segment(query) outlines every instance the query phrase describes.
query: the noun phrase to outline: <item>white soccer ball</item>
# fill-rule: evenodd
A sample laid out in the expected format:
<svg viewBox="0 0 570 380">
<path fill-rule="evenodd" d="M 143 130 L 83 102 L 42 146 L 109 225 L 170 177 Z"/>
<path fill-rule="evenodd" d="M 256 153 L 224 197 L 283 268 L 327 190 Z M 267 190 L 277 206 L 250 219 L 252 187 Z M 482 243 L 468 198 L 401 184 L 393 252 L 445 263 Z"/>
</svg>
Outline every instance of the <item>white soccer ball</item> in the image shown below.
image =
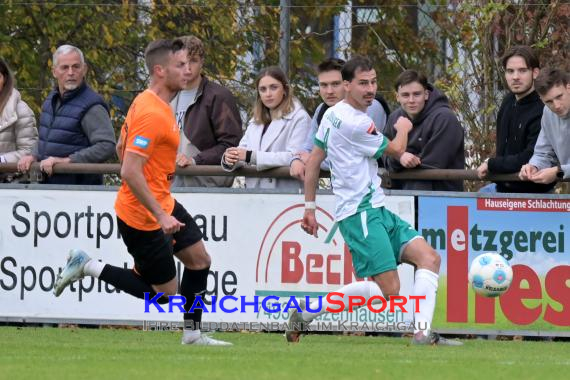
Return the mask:
<svg viewBox="0 0 570 380">
<path fill-rule="evenodd" d="M 476 257 L 471 264 L 468 277 L 473 290 L 478 294 L 487 297 L 497 297 L 506 292 L 512 282 L 513 274 L 512 268 L 506 259 L 502 256 L 496 253 L 485 253 Z"/>
</svg>

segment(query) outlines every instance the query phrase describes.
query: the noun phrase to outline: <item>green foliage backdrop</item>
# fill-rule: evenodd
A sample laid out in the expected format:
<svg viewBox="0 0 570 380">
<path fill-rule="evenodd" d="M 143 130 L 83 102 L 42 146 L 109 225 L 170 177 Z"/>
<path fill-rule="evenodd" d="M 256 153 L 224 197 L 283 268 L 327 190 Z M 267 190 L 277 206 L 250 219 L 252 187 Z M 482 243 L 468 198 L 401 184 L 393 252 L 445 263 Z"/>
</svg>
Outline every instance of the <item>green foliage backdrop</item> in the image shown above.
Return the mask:
<svg viewBox="0 0 570 380">
<path fill-rule="evenodd" d="M 206 46 L 206 75 L 233 89 L 243 110 L 250 111 L 254 91 L 251 85 L 257 71 L 263 66 L 279 64 L 280 12 L 279 1 L 232 0 L 174 1 L 159 0 L 19 1 L 7 0 L 0 3 L 0 56 L 5 58 L 16 74 L 18 88 L 35 112 L 39 111 L 42 101 L 53 85 L 50 67 L 53 52 L 58 45 L 65 43 L 76 45 L 84 51 L 89 67 L 88 82 L 112 103 L 115 128 L 119 128 L 123 114 L 134 96 L 146 86 L 147 76 L 143 66 L 143 50 L 150 40 L 192 34 L 202 39 Z M 505 49 L 514 44 L 530 44 L 539 51 L 542 63 L 570 67 L 569 2 L 536 0 L 528 1 L 435 1 L 392 0 L 388 1 L 354 0 L 350 9 L 352 22 L 340 36 L 350 35 L 350 40 L 340 41 L 347 55 L 355 53 L 368 55 L 374 60 L 379 76 L 380 90 L 394 104 L 392 83 L 403 68 L 415 68 L 423 71 L 448 94 L 467 131 L 466 152 L 468 165 L 474 168 L 494 151 L 494 117 L 503 94 L 502 72 L 497 60 Z M 315 84 L 315 64 L 332 54 L 333 18 L 346 9 L 346 2 L 330 0 L 315 2 L 293 0 L 291 6 L 290 77 L 297 94 L 310 113 L 319 102 Z"/>
</svg>

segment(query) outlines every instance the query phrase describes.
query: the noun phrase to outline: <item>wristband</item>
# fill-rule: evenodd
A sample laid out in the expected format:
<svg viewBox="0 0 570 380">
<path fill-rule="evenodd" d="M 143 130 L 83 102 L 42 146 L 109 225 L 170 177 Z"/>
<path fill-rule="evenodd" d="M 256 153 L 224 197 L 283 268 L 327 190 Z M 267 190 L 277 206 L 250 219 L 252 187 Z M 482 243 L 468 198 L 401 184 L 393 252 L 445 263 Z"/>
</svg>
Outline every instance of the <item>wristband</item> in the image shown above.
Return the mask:
<svg viewBox="0 0 570 380">
<path fill-rule="evenodd" d="M 305 204 L 305 208 L 306 210 L 309 209 L 315 210 L 316 208 L 316 203 L 315 201 L 307 202 L 306 200 Z"/>
<path fill-rule="evenodd" d="M 565 174 L 560 165 L 558 166 L 558 170 L 556 174 L 556 175 L 558 179 L 563 179 Z"/>
<path fill-rule="evenodd" d="M 249 164 L 251 160 L 252 155 L 252 151 L 251 150 L 247 150 L 246 153 L 245 162 Z"/>
<path fill-rule="evenodd" d="M 302 162 L 303 162 L 301 158 L 298 156 L 294 156 L 290 161 L 290 167 L 294 161 L 298 160 Z"/>
</svg>

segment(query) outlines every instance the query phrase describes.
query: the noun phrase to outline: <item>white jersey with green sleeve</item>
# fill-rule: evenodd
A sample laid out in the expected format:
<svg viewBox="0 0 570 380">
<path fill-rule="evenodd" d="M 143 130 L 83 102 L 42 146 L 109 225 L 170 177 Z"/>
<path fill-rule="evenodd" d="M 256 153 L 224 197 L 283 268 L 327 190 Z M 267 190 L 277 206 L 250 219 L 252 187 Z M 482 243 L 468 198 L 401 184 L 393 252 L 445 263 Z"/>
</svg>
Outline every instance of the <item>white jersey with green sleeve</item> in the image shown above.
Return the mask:
<svg viewBox="0 0 570 380">
<path fill-rule="evenodd" d="M 371 118 L 365 113 L 356 109 L 343 100 L 326 111 L 324 115 L 315 138 L 315 145 L 324 150 L 331 166 L 331 180 L 336 203 L 335 210 L 335 220 L 339 221 L 363 210 L 384 206 L 384 192 L 380 186 L 381 180 L 378 174 L 377 159 L 382 155 L 388 144 L 388 139 L 378 132 Z"/>
</svg>

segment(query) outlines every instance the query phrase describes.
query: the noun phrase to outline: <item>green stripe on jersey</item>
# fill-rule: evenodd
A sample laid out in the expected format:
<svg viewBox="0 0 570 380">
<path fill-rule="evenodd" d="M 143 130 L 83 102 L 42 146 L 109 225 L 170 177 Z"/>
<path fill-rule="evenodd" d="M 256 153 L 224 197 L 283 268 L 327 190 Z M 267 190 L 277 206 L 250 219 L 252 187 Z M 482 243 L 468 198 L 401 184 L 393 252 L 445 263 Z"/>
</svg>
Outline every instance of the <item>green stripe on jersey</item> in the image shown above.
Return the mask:
<svg viewBox="0 0 570 380">
<path fill-rule="evenodd" d="M 388 139 L 385 137 L 383 137 L 382 142 L 380 146 L 374 155 L 373 158 L 377 160 L 378 159 L 382 156 L 384 152 L 388 145 Z"/>
<path fill-rule="evenodd" d="M 317 138 L 315 137 L 314 141 L 314 145 L 315 145 L 321 149 L 324 150 L 326 150 L 326 147 L 324 143 Z"/>
</svg>

